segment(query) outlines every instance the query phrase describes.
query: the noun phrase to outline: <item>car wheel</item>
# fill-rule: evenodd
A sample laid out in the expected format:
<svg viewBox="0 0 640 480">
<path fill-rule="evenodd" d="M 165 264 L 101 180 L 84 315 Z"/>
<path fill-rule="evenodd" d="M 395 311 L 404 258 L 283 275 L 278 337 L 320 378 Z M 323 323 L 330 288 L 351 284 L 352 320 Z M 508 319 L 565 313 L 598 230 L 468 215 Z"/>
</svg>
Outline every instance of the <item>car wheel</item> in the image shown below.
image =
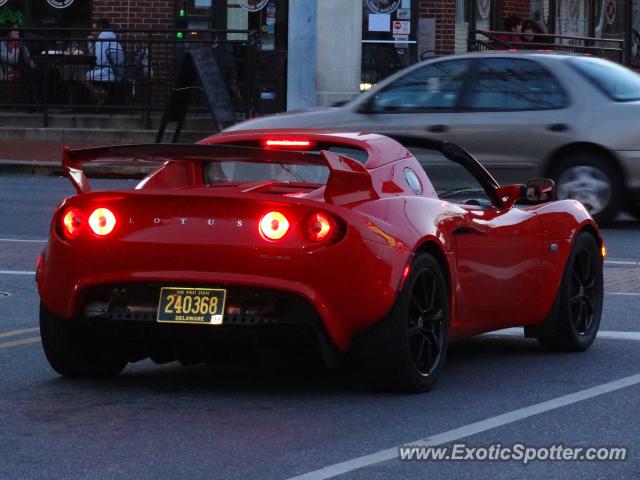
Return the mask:
<svg viewBox="0 0 640 480">
<path fill-rule="evenodd" d="M 595 152 L 574 153 L 565 159 L 552 174 L 557 185 L 556 191 L 558 199 L 574 199 L 580 201 L 599 224 L 606 224 L 612 219 L 619 209 L 622 199 L 622 183 L 617 171 L 604 156 Z"/>
<path fill-rule="evenodd" d="M 125 367 L 128 361 L 113 348 L 113 344 L 103 337 L 97 335 L 88 328 L 83 328 L 77 321 L 61 319 L 54 315 L 41 305 L 40 310 L 40 330 L 43 348 L 48 361 L 55 371 L 64 376 L 81 377 L 105 377 L 118 375 Z"/>
<path fill-rule="evenodd" d="M 433 256 L 420 252 L 414 260 L 404 286 L 390 314 L 366 336 L 362 349 L 364 365 L 371 379 L 376 385 L 386 389 L 414 392 L 423 392 L 429 390 L 435 383 L 440 375 L 445 362 L 448 344 L 449 314 L 448 290 L 447 283 L 441 267 Z"/>
<path fill-rule="evenodd" d="M 555 328 L 550 334 L 537 338 L 542 346 L 550 350 L 565 351 L 582 351 L 587 349 L 594 341 L 599 328 L 603 303 L 603 263 L 598 243 L 592 235 L 586 232 L 581 232 L 576 239 L 567 262 L 558 294 L 559 298 L 557 317 Z"/>
</svg>

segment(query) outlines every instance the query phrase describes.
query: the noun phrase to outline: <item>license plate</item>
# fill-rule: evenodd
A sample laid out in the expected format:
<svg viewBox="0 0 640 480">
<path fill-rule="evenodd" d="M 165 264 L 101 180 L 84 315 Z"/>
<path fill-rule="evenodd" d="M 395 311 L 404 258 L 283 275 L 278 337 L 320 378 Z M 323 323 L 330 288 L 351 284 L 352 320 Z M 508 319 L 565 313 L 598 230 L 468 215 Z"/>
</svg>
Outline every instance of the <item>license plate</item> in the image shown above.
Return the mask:
<svg viewBox="0 0 640 480">
<path fill-rule="evenodd" d="M 157 320 L 158 322 L 199 324 L 222 325 L 226 294 L 226 289 L 196 288 L 162 287 L 160 297 Z"/>
</svg>

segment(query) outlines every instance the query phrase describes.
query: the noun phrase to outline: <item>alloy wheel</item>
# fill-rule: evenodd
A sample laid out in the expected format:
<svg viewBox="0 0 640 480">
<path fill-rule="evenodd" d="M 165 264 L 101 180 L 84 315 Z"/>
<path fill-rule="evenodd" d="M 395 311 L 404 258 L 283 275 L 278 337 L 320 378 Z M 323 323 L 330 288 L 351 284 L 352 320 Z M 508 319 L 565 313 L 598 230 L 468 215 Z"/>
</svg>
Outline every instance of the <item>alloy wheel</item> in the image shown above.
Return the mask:
<svg viewBox="0 0 640 480">
<path fill-rule="evenodd" d="M 570 301 L 570 308 L 571 320 L 578 334 L 583 335 L 587 334 L 590 330 L 594 322 L 596 300 L 597 274 L 596 270 L 592 265 L 592 259 L 589 253 L 586 249 L 582 249 L 576 256 L 572 267 L 571 278 Z"/>
<path fill-rule="evenodd" d="M 445 307 L 443 297 L 443 286 L 439 285 L 435 272 L 429 269 L 424 269 L 416 277 L 411 292 L 408 316 L 408 336 L 410 351 L 413 361 L 419 373 L 424 376 L 428 376 L 438 367 L 445 345 Z"/>
<path fill-rule="evenodd" d="M 611 200 L 612 196 L 612 186 L 611 181 L 607 175 L 601 170 L 592 166 L 581 165 L 568 168 L 559 177 L 557 183 L 557 194 L 559 199 L 574 199 L 582 202 L 592 216 L 597 215 L 605 209 Z"/>
</svg>

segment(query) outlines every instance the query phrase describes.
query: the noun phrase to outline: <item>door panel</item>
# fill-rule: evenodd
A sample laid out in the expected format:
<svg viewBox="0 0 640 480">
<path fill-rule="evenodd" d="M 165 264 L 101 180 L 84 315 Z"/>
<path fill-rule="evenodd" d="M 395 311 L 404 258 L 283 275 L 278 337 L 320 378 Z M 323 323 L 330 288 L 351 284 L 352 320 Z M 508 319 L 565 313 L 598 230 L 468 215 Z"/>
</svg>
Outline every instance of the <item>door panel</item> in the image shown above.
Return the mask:
<svg viewBox="0 0 640 480">
<path fill-rule="evenodd" d="M 505 326 L 520 322 L 527 324 L 529 312 L 528 306 L 535 299 L 540 287 L 540 262 L 543 245 L 541 226 L 539 219 L 535 214 L 524 210 L 514 208 L 507 211 L 492 209 L 469 211 L 468 228 L 456 235 L 456 256 L 458 279 L 458 290 L 457 301 L 459 317 L 462 324 L 484 328 Z"/>
<path fill-rule="evenodd" d="M 560 84 L 539 62 L 529 59 L 496 57 L 479 60 L 470 83 L 466 87 L 460 106 L 464 110 L 455 126 L 455 140 L 470 151 L 493 172 L 500 183 L 518 183 L 541 174 L 540 167 L 550 152 L 567 142 L 572 116 L 576 114 L 570 105 L 568 96 Z"/>
</svg>

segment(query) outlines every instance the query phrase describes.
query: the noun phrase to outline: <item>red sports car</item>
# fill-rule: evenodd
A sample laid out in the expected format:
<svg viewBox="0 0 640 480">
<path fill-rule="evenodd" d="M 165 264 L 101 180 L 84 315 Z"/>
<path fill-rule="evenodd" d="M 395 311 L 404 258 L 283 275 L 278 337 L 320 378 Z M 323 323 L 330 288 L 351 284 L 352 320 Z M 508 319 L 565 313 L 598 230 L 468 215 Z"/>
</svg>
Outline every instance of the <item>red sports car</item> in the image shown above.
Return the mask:
<svg viewBox="0 0 640 480">
<path fill-rule="evenodd" d="M 553 201 L 554 186 L 551 180 L 535 179 L 524 185 L 499 186 L 489 173 L 463 149 L 451 143 L 406 137 L 391 138 L 375 134 L 274 130 L 221 133 L 194 145 L 129 145 L 64 152 L 63 168 L 78 192 L 58 206 L 52 221 L 49 241 L 38 263 L 36 276 L 41 300 L 40 325 L 44 350 L 53 369 L 64 375 L 102 376 L 120 373 L 127 363 L 150 357 L 153 361 L 210 362 L 254 352 L 286 352 L 299 356 L 315 353 L 328 364 L 334 364 L 352 350 L 372 380 L 383 387 L 413 391 L 427 391 L 441 374 L 450 340 L 512 326 L 522 326 L 546 348 L 578 351 L 589 347 L 597 334 L 602 310 L 604 245 L 597 226 L 582 205 L 574 200 Z M 132 190 L 92 192 L 82 169 L 83 162 L 164 162 Z"/>
</svg>

